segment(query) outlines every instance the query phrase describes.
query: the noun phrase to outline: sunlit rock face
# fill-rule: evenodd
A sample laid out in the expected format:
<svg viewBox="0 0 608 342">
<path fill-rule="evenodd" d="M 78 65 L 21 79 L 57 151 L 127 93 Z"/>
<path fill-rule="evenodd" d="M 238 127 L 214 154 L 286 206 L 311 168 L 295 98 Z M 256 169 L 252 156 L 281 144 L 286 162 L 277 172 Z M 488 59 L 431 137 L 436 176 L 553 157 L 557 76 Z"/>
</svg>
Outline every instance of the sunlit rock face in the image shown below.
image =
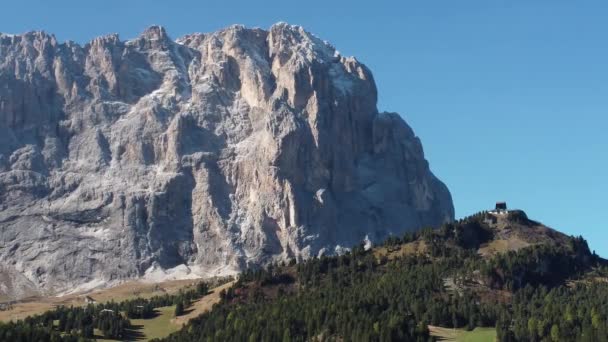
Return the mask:
<svg viewBox="0 0 608 342">
<path fill-rule="evenodd" d="M 430 171 L 419 140 L 398 114 L 377 112 L 377 91 L 371 72 L 354 58 L 341 56 L 332 46 L 299 27 L 280 23 L 266 30 L 233 26 L 210 34 L 192 34 L 173 41 L 162 27 L 151 27 L 135 39 L 122 42 L 116 34 L 98 38 L 83 46 L 71 42 L 61 43 L 45 32 L 0 36 L 0 265 L 0 292 L 22 297 L 25 292 L 57 292 L 140 277 L 185 276 L 232 272 L 251 266 L 288 258 L 300 259 L 336 251 L 365 240 L 378 241 L 388 236 L 454 219 L 450 192 Z"/>
</svg>

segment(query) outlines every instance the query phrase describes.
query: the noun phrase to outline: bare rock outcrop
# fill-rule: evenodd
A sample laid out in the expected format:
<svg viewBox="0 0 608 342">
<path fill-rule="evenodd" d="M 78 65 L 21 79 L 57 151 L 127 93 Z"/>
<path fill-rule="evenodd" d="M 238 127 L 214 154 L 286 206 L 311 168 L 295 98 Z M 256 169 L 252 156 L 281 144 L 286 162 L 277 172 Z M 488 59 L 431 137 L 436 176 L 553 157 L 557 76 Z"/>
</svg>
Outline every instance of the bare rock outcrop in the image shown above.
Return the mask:
<svg viewBox="0 0 608 342">
<path fill-rule="evenodd" d="M 0 261 L 4 274 L 20 275 L 16 281 L 0 283 L 0 291 L 19 296 L 9 285 L 51 293 L 104 284 L 139 277 L 202 275 L 235 271 L 248 266 L 286 258 L 304 258 L 349 247 L 367 237 L 371 241 L 453 219 L 454 211 L 449 191 L 430 171 L 419 140 L 398 114 L 378 112 L 376 87 L 371 72 L 354 58 L 341 56 L 332 46 L 299 27 L 281 23 L 266 30 L 232 26 L 214 33 L 189 35 L 173 41 L 162 27 L 151 27 L 134 40 L 122 41 L 116 34 L 97 38 L 83 46 L 71 42 L 59 43 L 54 36 L 41 32 L 12 35 L 0 34 Z"/>
</svg>

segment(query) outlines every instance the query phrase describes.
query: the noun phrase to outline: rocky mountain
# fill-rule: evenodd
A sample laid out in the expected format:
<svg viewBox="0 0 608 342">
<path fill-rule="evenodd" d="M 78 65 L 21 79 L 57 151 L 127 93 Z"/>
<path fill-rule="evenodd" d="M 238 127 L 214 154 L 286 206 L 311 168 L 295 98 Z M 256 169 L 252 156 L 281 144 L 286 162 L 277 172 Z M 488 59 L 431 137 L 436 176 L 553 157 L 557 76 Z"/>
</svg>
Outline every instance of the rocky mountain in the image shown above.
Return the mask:
<svg viewBox="0 0 608 342">
<path fill-rule="evenodd" d="M 452 220 L 455 215 L 449 190 L 430 171 L 419 139 L 398 114 L 377 112 L 377 90 L 370 70 L 354 58 L 341 56 L 334 47 L 297 26 L 279 23 L 266 30 L 232 26 L 214 33 L 189 35 L 173 41 L 162 27 L 152 26 L 135 39 L 123 41 L 116 34 L 97 38 L 84 45 L 60 41 L 43 31 L 15 35 L 0 34 L 0 264 L 0 291 L 13 297 L 39 291 L 51 293 L 109 284 L 129 278 L 204 275 L 237 271 L 248 266 L 286 258 L 304 258 L 325 253 L 333 253 L 367 238 L 374 242 L 391 235 Z"/>
</svg>

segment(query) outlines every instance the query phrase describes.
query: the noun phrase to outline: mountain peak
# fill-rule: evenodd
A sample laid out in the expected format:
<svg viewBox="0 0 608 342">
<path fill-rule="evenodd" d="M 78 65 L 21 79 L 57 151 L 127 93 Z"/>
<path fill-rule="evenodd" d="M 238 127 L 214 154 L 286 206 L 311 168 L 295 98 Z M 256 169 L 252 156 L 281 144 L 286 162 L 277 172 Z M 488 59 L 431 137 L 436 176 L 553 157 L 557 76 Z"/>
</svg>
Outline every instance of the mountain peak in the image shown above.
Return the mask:
<svg viewBox="0 0 608 342">
<path fill-rule="evenodd" d="M 168 39 L 168 36 L 164 27 L 159 25 L 152 25 L 144 30 L 140 36 L 144 38 L 149 39 L 163 40 Z"/>
</svg>

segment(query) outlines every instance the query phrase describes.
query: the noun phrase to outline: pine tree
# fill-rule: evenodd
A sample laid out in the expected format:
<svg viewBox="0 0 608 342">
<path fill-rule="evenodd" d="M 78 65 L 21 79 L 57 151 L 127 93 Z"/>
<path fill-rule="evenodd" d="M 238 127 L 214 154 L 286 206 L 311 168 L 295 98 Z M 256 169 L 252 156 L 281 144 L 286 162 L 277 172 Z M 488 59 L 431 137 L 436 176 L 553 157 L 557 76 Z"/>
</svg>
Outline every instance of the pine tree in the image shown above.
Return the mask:
<svg viewBox="0 0 608 342">
<path fill-rule="evenodd" d="M 176 317 L 180 316 L 184 314 L 184 306 L 182 302 L 180 301 L 176 304 L 175 311 L 175 317 Z"/>
<path fill-rule="evenodd" d="M 283 334 L 282 342 L 290 342 L 292 341 L 291 337 L 291 333 L 289 328 L 285 328 Z"/>
</svg>

